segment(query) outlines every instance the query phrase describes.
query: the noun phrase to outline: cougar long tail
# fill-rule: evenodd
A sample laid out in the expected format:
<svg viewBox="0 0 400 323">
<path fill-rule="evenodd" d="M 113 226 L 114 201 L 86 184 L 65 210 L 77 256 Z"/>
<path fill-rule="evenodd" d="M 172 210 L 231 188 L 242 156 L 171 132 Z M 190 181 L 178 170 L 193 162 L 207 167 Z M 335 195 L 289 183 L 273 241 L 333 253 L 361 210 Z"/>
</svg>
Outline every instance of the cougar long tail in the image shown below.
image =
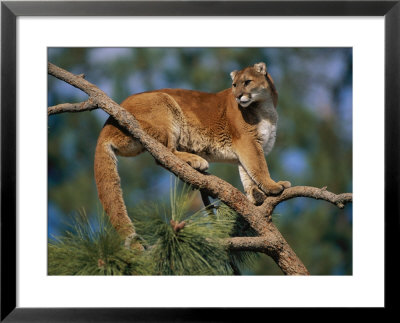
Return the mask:
<svg viewBox="0 0 400 323">
<path fill-rule="evenodd" d="M 110 218 L 110 222 L 127 244 L 136 235 L 134 227 L 132 222 L 128 216 L 122 193 L 119 174 L 117 168 L 117 159 L 111 142 L 106 137 L 103 130 L 98 139 L 95 153 L 94 166 L 94 174 L 99 198 L 105 211 Z"/>
</svg>

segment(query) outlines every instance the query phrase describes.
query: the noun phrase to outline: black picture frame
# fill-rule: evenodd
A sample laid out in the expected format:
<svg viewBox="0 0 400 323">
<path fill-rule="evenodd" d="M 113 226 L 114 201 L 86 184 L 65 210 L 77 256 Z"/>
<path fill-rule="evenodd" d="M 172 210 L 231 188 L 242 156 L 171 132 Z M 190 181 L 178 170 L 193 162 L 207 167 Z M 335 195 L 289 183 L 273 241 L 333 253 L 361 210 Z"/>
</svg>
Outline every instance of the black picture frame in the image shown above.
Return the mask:
<svg viewBox="0 0 400 323">
<path fill-rule="evenodd" d="M 393 267 L 391 263 L 398 253 L 391 239 L 398 236 L 399 230 L 399 150 L 400 70 L 400 0 L 394 1 L 102 1 L 98 2 L 86 1 L 70 2 L 40 1 L 5 1 L 1 3 L 1 321 L 10 322 L 85 322 L 172 321 L 176 322 L 197 321 L 237 321 L 243 312 L 256 311 L 251 317 L 264 309 L 238 309 L 216 308 L 212 309 L 176 308 L 59 308 L 16 308 L 17 293 L 16 288 L 16 161 L 16 89 L 17 85 L 16 72 L 16 19 L 20 16 L 384 16 L 385 24 L 385 188 L 385 308 L 390 309 L 394 305 L 389 296 L 398 284 L 398 273 L 391 273 Z"/>
</svg>

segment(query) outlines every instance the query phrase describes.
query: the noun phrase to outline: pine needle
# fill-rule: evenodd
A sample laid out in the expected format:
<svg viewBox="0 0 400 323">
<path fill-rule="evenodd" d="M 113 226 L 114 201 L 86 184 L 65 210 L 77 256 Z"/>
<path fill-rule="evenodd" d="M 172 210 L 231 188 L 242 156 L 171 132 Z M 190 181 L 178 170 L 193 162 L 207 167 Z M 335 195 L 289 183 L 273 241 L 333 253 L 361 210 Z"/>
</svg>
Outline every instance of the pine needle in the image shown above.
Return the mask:
<svg viewBox="0 0 400 323">
<path fill-rule="evenodd" d="M 147 261 L 136 251 L 124 248 L 124 243 L 117 233 L 108 221 L 108 218 L 103 214 L 95 218 L 95 221 L 90 222 L 84 210 L 74 216 L 70 229 L 63 236 L 51 239 L 48 244 L 48 275 L 144 275 L 149 274 Z"/>
</svg>

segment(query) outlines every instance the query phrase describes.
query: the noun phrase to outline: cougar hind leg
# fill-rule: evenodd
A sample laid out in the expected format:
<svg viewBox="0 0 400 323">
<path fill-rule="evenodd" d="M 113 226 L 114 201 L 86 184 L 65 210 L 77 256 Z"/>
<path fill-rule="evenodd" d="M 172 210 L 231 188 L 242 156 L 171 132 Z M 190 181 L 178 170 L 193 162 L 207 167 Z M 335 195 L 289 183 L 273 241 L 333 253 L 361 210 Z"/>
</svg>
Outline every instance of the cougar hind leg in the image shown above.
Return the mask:
<svg viewBox="0 0 400 323">
<path fill-rule="evenodd" d="M 145 150 L 141 143 L 137 140 L 132 137 L 125 129 L 121 128 L 119 124 L 111 116 L 107 121 L 105 125 L 100 134 L 99 141 L 108 142 L 111 146 L 116 155 L 126 157 L 133 157 L 138 155 Z"/>
</svg>

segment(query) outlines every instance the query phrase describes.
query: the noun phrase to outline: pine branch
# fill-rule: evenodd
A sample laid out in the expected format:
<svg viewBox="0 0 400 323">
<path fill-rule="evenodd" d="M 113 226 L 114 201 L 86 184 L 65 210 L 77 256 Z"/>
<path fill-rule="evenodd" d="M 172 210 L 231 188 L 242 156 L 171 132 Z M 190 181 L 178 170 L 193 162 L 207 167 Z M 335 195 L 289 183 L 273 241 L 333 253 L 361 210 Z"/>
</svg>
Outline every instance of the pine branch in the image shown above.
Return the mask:
<svg viewBox="0 0 400 323">
<path fill-rule="evenodd" d="M 260 207 L 255 206 L 247 199 L 245 195 L 228 183 L 215 176 L 198 172 L 176 156 L 164 146 L 143 131 L 134 117 L 112 100 L 101 90 L 80 76 L 75 75 L 48 62 L 48 73 L 87 93 L 92 106 L 88 104 L 87 110 L 94 106 L 102 109 L 110 115 L 136 139 L 140 141 L 147 151 L 163 166 L 185 182 L 213 197 L 219 199 L 244 218 L 259 235 L 258 245 L 253 247 L 253 251 L 263 252 L 272 257 L 283 272 L 288 275 L 309 275 L 307 269 L 288 244 L 271 220 L 272 209 L 279 203 L 290 198 L 301 196 L 325 199 L 339 206 L 351 201 L 351 194 L 341 199 L 332 199 L 328 191 L 316 193 L 312 190 L 299 187 L 286 190 L 278 197 L 268 197 Z M 231 249 L 240 242 L 245 240 L 231 240 Z M 79 103 L 80 111 L 84 111 L 83 107 Z M 317 190 L 321 189 L 311 188 Z"/>
</svg>

